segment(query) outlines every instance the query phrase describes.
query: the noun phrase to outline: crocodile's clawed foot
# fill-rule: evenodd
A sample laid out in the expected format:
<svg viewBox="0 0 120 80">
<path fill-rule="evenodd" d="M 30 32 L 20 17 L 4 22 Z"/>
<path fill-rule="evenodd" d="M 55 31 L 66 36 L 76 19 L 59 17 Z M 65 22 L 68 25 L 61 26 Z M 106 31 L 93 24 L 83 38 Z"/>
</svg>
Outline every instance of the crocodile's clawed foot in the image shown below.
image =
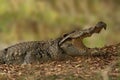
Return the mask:
<svg viewBox="0 0 120 80">
<path fill-rule="evenodd" d="M 63 45 L 62 44 L 70 39 L 75 39 L 79 38 L 82 39 L 88 37 L 90 37 L 92 34 L 97 33 L 98 33 L 103 29 L 107 30 L 106 29 L 106 25 L 107 27 L 106 23 L 105 23 L 101 21 L 99 22 L 95 25 L 95 26 L 88 29 L 82 30 L 76 30 L 64 35 L 62 39 L 59 43 L 59 45 Z"/>
</svg>

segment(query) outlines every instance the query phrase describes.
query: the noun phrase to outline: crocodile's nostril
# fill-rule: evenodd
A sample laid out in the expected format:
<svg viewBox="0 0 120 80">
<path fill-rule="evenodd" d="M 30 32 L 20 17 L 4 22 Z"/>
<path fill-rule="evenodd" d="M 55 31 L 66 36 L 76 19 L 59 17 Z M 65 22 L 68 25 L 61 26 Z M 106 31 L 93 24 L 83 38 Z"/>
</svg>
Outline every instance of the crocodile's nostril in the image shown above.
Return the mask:
<svg viewBox="0 0 120 80">
<path fill-rule="evenodd" d="M 103 27 L 106 31 L 106 26 L 107 26 L 105 22 L 99 21 L 101 22 L 97 22 L 99 23 L 95 26 L 101 28 Z"/>
</svg>

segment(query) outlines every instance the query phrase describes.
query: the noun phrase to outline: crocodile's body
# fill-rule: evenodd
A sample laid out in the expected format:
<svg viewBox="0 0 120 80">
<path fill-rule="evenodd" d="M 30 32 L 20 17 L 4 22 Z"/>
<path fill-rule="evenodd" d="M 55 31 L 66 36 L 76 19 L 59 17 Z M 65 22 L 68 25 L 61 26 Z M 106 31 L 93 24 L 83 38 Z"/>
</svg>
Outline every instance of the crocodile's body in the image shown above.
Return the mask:
<svg viewBox="0 0 120 80">
<path fill-rule="evenodd" d="M 55 39 L 57 40 L 45 41 L 37 41 L 25 42 L 14 45 L 4 49 L 5 50 L 1 50 L 0 60 L 2 64 L 3 63 L 11 64 L 13 63 L 17 64 L 26 63 L 34 63 L 32 62 L 36 63 L 34 62 L 38 63 L 43 61 L 54 60 L 58 60 L 63 58 L 64 56 L 63 51 L 58 45 L 59 39 Z"/>
<path fill-rule="evenodd" d="M 4 49 L 0 51 L 0 63 L 3 64 L 3 63 L 10 64 L 14 64 L 31 63 L 38 63 L 43 61 L 54 60 L 62 60 L 67 58 L 71 56 L 76 56 L 85 54 L 89 52 L 89 48 L 85 47 L 83 43 L 82 44 L 82 39 L 86 37 L 90 36 L 94 33 L 98 33 L 102 30 L 101 29 L 106 27 L 106 24 L 102 22 L 99 22 L 95 27 L 91 28 L 81 31 L 74 31 L 70 33 L 65 35 L 65 36 L 58 38 L 54 40 L 46 41 L 37 41 L 25 42 L 14 45 Z M 68 44 L 67 42 L 69 38 L 70 39 L 73 40 L 73 45 L 72 43 Z M 80 46 L 76 46 L 77 42 L 78 42 Z"/>
</svg>

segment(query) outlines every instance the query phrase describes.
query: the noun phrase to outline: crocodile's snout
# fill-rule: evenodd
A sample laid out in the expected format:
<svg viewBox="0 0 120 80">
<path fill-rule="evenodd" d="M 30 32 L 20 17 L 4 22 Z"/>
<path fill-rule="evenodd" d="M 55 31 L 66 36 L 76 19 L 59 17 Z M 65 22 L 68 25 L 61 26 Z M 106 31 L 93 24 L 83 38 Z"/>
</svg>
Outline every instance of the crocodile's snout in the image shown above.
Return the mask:
<svg viewBox="0 0 120 80">
<path fill-rule="evenodd" d="M 104 28 L 106 31 L 107 24 L 101 21 L 97 23 L 96 27 L 100 28 Z"/>
</svg>

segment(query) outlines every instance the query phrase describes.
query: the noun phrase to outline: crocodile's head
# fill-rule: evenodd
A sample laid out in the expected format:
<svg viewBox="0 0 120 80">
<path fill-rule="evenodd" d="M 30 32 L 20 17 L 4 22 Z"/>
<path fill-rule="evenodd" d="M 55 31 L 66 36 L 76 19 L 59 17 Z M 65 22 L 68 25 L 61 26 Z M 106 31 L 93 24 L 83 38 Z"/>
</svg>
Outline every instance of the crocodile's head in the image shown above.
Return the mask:
<svg viewBox="0 0 120 80">
<path fill-rule="evenodd" d="M 105 23 L 101 21 L 102 22 L 98 22 L 95 26 L 88 29 L 83 30 L 79 30 L 73 31 L 72 32 L 67 34 L 68 35 L 64 35 L 64 37 L 60 40 L 59 44 L 62 49 L 68 54 L 77 55 L 75 54 L 80 54 L 80 55 L 84 53 L 89 49 L 91 48 L 86 47 L 83 42 L 83 38 L 89 37 L 93 34 L 95 33 L 99 33 L 102 29 L 106 29 L 106 25 L 107 27 L 106 23 Z M 66 42 L 70 41 L 69 42 L 69 43 Z"/>
</svg>

